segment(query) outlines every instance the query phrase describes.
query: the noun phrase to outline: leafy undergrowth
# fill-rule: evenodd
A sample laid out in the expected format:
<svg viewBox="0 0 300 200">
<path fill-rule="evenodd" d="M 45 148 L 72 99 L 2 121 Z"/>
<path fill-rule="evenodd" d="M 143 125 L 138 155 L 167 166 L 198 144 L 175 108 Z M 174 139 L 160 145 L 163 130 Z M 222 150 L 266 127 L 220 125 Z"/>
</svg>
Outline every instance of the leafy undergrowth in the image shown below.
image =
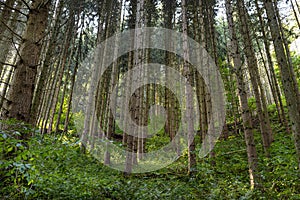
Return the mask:
<svg viewBox="0 0 300 200">
<path fill-rule="evenodd" d="M 243 137 L 239 135 L 231 136 L 226 140 L 219 141 L 214 149 L 215 159 L 206 158 L 199 160 L 195 174 L 187 175 L 187 159 L 185 155 L 172 165 L 159 171 L 149 173 L 132 175 L 127 177 L 120 172 L 110 169 L 91 156 L 81 153 L 78 141 L 70 138 L 66 140 L 54 136 L 34 137 L 26 142 L 13 137 L 21 132 L 13 132 L 1 132 L 0 139 L 1 150 L 0 173 L 0 193 L 1 199 L 300 199 L 300 178 L 296 166 L 295 152 L 291 136 L 281 132 L 275 133 L 275 141 L 270 149 L 271 159 L 264 159 L 259 135 L 256 137 L 258 151 L 260 156 L 259 165 L 263 186 L 262 190 L 250 190 L 248 174 L 247 157 Z"/>
</svg>

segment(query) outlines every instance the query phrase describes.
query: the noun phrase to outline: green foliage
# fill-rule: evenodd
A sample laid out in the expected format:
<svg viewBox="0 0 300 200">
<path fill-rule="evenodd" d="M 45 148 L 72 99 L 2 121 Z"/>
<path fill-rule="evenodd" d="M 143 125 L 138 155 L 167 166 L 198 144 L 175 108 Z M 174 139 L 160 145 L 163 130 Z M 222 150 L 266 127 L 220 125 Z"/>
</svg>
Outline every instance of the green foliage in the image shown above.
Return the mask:
<svg viewBox="0 0 300 200">
<path fill-rule="evenodd" d="M 149 152 L 157 150 L 168 144 L 170 141 L 170 140 L 169 136 L 165 135 L 163 128 L 157 134 L 146 140 L 146 151 Z"/>
<path fill-rule="evenodd" d="M 252 110 L 252 112 L 256 110 L 257 106 L 256 108 L 256 101 L 254 97 L 252 97 L 248 99 L 248 105 L 251 112 Z"/>
<path fill-rule="evenodd" d="M 293 143 L 288 141 L 293 141 L 292 135 L 288 135 L 284 133 L 280 133 L 274 138 L 281 141 L 273 143 L 270 150 L 271 154 L 271 158 L 264 158 L 262 162 L 266 167 L 262 173 L 266 180 L 266 186 L 269 190 L 274 192 L 276 194 L 276 198 L 285 199 L 300 199 L 299 193 L 300 189 L 300 181 L 299 173 L 297 173 L 297 162 L 295 158 L 295 149 Z"/>
<path fill-rule="evenodd" d="M 1 188 L 0 193 L 1 199 L 299 199 L 300 191 L 299 177 L 292 137 L 282 132 L 276 132 L 275 141 L 270 148 L 271 158 L 266 160 L 263 155 L 260 134 L 256 133 L 255 138 L 259 155 L 259 167 L 263 183 L 263 190 L 250 190 L 248 172 L 247 156 L 243 137 L 239 135 L 232 135 L 226 140 L 218 141 L 214 150 L 216 156 L 212 159 L 207 157 L 198 161 L 195 173 L 187 175 L 187 153 L 180 157 L 178 161 L 166 168 L 153 172 L 128 176 L 124 176 L 123 173 L 108 168 L 90 155 L 81 153 L 79 140 L 76 138 L 45 135 L 43 138 L 36 136 L 26 141 L 17 138 L 21 133 L 35 130 L 23 127 L 24 130 L 14 131 L 1 131 L 0 139 L 1 151 L 1 166 L 0 170 L 1 180 L 0 184 Z M 163 132 L 161 132 L 148 141 L 150 152 L 157 145 L 162 145 L 165 137 Z M 197 146 L 197 152 L 201 146 Z"/>
<path fill-rule="evenodd" d="M 298 55 L 294 52 L 292 52 L 292 60 L 295 73 L 296 78 L 298 82 L 298 86 L 300 87 L 300 56 Z"/>
<path fill-rule="evenodd" d="M 34 168 L 30 162 L 34 160 L 34 156 L 29 149 L 29 143 L 25 140 L 21 138 L 28 138 L 26 137 L 33 135 L 36 131 L 29 126 L 21 122 L 14 120 L 10 120 L 6 121 L 1 121 L 2 125 L 10 129 L 5 131 L 4 130 L 0 131 L 0 171 L 0 195 L 5 198 L 14 199 L 20 198 L 24 195 L 31 195 L 32 190 L 30 188 L 32 184 L 31 174 L 30 171 Z"/>
</svg>

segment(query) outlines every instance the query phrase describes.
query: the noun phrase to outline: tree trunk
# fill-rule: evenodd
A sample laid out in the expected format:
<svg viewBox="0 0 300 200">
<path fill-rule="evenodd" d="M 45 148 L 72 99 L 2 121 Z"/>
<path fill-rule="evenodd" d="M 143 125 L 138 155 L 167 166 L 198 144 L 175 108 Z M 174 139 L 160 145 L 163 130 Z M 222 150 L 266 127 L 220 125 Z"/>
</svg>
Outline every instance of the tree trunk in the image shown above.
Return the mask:
<svg viewBox="0 0 300 200">
<path fill-rule="evenodd" d="M 37 72 L 37 68 L 39 64 L 43 40 L 47 26 L 47 22 L 48 18 L 49 8 L 51 1 L 37 0 L 32 2 L 31 8 L 28 15 L 28 19 L 26 28 L 21 45 L 20 58 L 16 65 L 16 68 L 11 87 L 9 95 L 9 102 L 5 103 L 6 112 L 4 114 L 4 118 L 8 119 L 13 118 L 26 122 L 30 123 L 30 114 L 32 102 L 33 95 L 35 86 L 35 81 Z"/>
<path fill-rule="evenodd" d="M 285 53 L 283 37 L 278 30 L 281 29 L 279 23 L 278 25 L 277 17 L 275 13 L 275 9 L 273 4 L 271 0 L 264 0 L 264 5 L 266 9 L 267 13 L 268 20 L 268 24 L 270 28 L 273 42 L 275 49 L 276 58 L 280 68 L 281 74 L 282 83 L 288 107 L 290 120 L 292 124 L 292 131 L 294 136 L 295 142 L 296 152 L 296 156 L 298 160 L 298 167 L 300 171 L 300 98 L 298 84 L 296 80 L 294 70 L 288 61 L 289 59 L 286 53 Z"/>
<path fill-rule="evenodd" d="M 19 14 L 20 13 L 15 12 L 12 18 L 12 20 L 10 20 L 10 17 L 12 13 L 10 7 L 13 7 L 13 5 L 15 2 L 15 0 L 7 0 L 3 9 L 0 17 L 0 48 L 2 49 L 0 53 L 0 76 L 3 71 L 3 67 L 10 49 L 11 47 L 11 42 L 7 41 L 9 40 L 4 37 L 6 35 L 12 35 L 12 39 L 13 38 L 13 34 L 11 31 L 15 32 L 16 28 L 17 21 Z M 20 6 L 20 2 L 18 2 L 18 4 L 16 7 L 18 10 Z M 7 27 L 9 26 L 11 30 L 6 30 L 8 29 Z"/>
<path fill-rule="evenodd" d="M 107 122 L 106 135 L 106 139 L 111 140 L 111 138 L 114 132 L 114 123 L 115 125 L 113 113 L 110 108 L 110 106 L 114 108 L 115 106 L 116 108 L 116 100 L 117 92 L 113 94 L 114 88 L 118 82 L 118 77 L 119 71 L 118 64 L 119 64 L 116 60 L 113 64 L 109 79 L 110 78 L 111 79 L 107 94 L 108 97 L 106 101 L 107 113 Z M 104 159 L 104 164 L 109 165 L 110 165 L 110 154 L 109 149 L 110 141 L 108 141 L 107 144 Z M 120 42 L 118 37 L 117 39 L 116 37 L 114 53 L 114 57 L 116 57 L 118 53 L 118 46 Z M 117 19 L 113 19 L 113 21 L 116 21 L 116 27 L 119 27 L 120 24 L 121 12 L 116 14 Z M 119 10 L 111 8 L 111 11 L 115 10 Z M 113 97 L 110 102 L 110 100 L 111 95 Z M 110 28 L 114 29 L 114 26 Z M 113 6 L 113 5 L 114 4 L 110 5 Z"/>
<path fill-rule="evenodd" d="M 250 29 L 248 23 L 249 23 L 248 18 L 248 14 L 245 8 L 243 0 L 237 2 L 238 11 L 241 22 L 240 28 L 243 39 L 243 42 L 245 46 L 245 52 L 247 59 L 247 63 L 251 81 L 256 101 L 257 112 L 259 120 L 263 143 L 265 155 L 269 157 L 269 149 L 271 142 L 271 138 L 272 132 L 267 112 L 265 103 L 263 91 L 259 90 L 261 83 L 259 76 L 258 66 L 252 42 L 252 38 L 250 34 Z"/>
<path fill-rule="evenodd" d="M 278 81 L 277 81 L 274 69 L 272 58 L 270 51 L 270 47 L 268 39 L 269 35 L 266 32 L 264 26 L 265 28 L 265 22 L 263 18 L 262 17 L 262 13 L 260 9 L 258 4 L 258 0 L 255 0 L 256 8 L 258 13 L 259 19 L 260 24 L 262 28 L 261 31 L 263 36 L 263 40 L 265 49 L 265 52 L 267 57 L 268 65 L 268 69 L 267 69 L 266 70 L 267 74 L 269 68 L 270 74 L 270 76 L 269 74 L 271 80 L 269 80 L 272 91 L 273 97 L 278 111 L 278 115 L 281 122 L 286 128 L 287 132 L 290 132 L 290 127 L 289 129 L 288 123 L 286 118 L 282 101 L 280 92 L 279 87 Z"/>
<path fill-rule="evenodd" d="M 233 61 L 237 78 L 238 87 L 238 91 L 240 98 L 242 114 L 244 132 L 246 145 L 247 147 L 247 151 L 249 170 L 251 188 L 253 188 L 257 185 L 258 181 L 258 171 L 257 166 L 258 162 L 258 158 L 254 141 L 254 137 L 253 130 L 252 120 L 248 104 L 247 94 L 245 84 L 244 76 L 242 66 L 243 65 L 241 59 L 240 51 L 238 47 L 238 42 L 233 19 L 233 11 L 231 3 L 231 0 L 226 0 L 226 11 L 229 29 L 229 34 L 231 42 L 230 41 L 229 52 L 233 60 Z"/>
<path fill-rule="evenodd" d="M 71 77 L 71 81 L 70 86 L 71 84 L 69 100 L 68 99 L 67 108 L 66 116 L 64 124 L 64 132 L 66 133 L 68 130 L 68 128 L 70 120 L 70 115 L 72 104 L 73 94 L 75 83 L 75 81 L 79 65 L 81 52 L 82 44 L 83 28 L 80 34 L 79 39 L 76 56 L 74 71 Z M 78 17 L 79 19 L 79 16 Z"/>
<path fill-rule="evenodd" d="M 295 19 L 297 23 L 299 30 L 300 28 L 300 24 L 298 16 L 294 5 L 293 0 L 291 0 L 291 5 L 293 12 L 293 13 L 295 17 Z"/>
<path fill-rule="evenodd" d="M 6 80 L 8 81 L 4 81 L 4 87 L 0 97 L 0 108 L 2 109 L 3 104 L 6 99 L 8 87 L 11 82 L 11 77 L 12 77 L 15 66 L 16 60 L 18 59 L 18 55 L 16 53 L 14 56 L 13 62 L 8 64 L 12 64 L 12 66 L 8 66 L 9 70 L 7 79 Z M 5 72 L 3 69 L 4 64 L 2 63 L 5 63 L 7 59 L 7 55 L 8 55 L 10 51 L 12 46 L 10 42 L 6 41 L 0 41 L 0 48 L 2 48 L 2 52 L 0 54 L 0 72 L 1 78 L 0 80 L 3 80 L 5 73 Z M 10 20 L 10 27 L 13 31 L 17 32 L 17 21 L 19 17 L 19 13 L 15 12 L 12 16 L 12 20 Z M 16 7 L 18 9 L 20 8 L 21 4 L 19 1 Z M 13 33 L 9 33 L 8 35 L 11 35 L 11 38 L 15 38 L 14 37 Z M 21 49 L 19 48 L 18 47 L 17 52 Z M 1 35 L 0 38 L 2 37 Z M 2 71 L 2 75 L 1 73 Z"/>
<path fill-rule="evenodd" d="M 67 33 L 65 39 L 65 43 L 62 48 L 63 48 L 63 53 L 62 51 L 61 57 L 59 63 L 60 69 L 58 74 L 57 81 L 54 85 L 54 93 L 53 100 L 50 112 L 50 119 L 48 129 L 48 133 L 51 133 L 52 131 L 54 119 L 58 102 L 61 85 L 63 77 L 67 63 L 66 63 L 73 35 L 73 28 L 75 24 L 74 14 L 75 13 L 71 12 L 71 19 L 69 20 L 69 24 L 67 28 Z"/>
<path fill-rule="evenodd" d="M 194 113 L 193 105 L 194 107 L 193 98 L 193 93 L 190 86 L 188 85 L 185 88 L 186 104 L 186 118 L 187 122 L 188 150 L 188 167 L 189 173 L 193 173 L 195 169 L 196 165 L 195 143 L 193 136 L 194 132 L 194 128 L 193 111 Z M 187 13 L 186 8 L 187 10 L 186 0 L 182 0 L 182 9 L 183 29 L 184 37 L 183 41 L 184 59 L 184 75 L 188 78 L 189 82 L 188 84 L 192 82 L 192 73 L 187 62 L 189 58 L 188 34 Z"/>
<path fill-rule="evenodd" d="M 6 0 L 4 4 L 5 4 L 3 10 L 1 10 L 0 21 L 0 38 L 2 39 L 3 34 L 7 28 L 8 24 L 5 24 L 10 21 L 10 17 L 12 13 L 11 7 L 12 9 L 14 6 L 15 0 Z"/>
<path fill-rule="evenodd" d="M 46 46 L 45 55 L 41 67 L 38 80 L 37 79 L 35 94 L 33 98 L 33 102 L 31 112 L 31 118 L 30 123 L 38 125 L 38 120 L 40 113 L 42 107 L 43 99 L 42 97 L 45 92 L 44 93 L 45 84 L 51 68 L 51 62 L 53 57 L 53 53 L 55 48 L 57 44 L 57 40 L 59 31 L 59 26 L 61 25 L 58 18 L 61 17 L 62 12 L 64 4 L 60 1 L 59 2 L 56 8 L 56 14 L 53 20 L 52 21 L 52 27 L 48 36 L 49 38 L 48 44 L 44 46 Z"/>
</svg>

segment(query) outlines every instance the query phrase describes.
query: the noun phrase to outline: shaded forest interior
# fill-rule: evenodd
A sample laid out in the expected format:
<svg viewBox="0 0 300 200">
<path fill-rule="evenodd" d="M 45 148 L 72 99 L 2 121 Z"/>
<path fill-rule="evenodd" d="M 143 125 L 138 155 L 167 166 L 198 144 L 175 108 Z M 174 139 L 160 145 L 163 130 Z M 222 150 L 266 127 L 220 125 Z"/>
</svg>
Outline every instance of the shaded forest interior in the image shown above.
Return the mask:
<svg viewBox="0 0 300 200">
<path fill-rule="evenodd" d="M 0 0 L 0 199 L 300 199 L 300 2 L 296 0 L 194 0 L 105 0 L 101 1 L 81 0 Z"/>
</svg>

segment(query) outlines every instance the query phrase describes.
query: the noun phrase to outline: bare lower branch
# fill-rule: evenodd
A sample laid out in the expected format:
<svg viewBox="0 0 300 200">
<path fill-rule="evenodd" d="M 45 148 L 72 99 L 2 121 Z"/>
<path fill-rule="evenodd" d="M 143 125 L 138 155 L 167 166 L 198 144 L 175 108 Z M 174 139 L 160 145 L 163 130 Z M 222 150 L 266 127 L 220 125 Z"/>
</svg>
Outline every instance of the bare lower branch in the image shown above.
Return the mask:
<svg viewBox="0 0 300 200">
<path fill-rule="evenodd" d="M 30 10 L 31 10 L 31 8 L 27 3 L 25 0 L 21 0 L 22 3 L 25 4 L 26 7 Z"/>
<path fill-rule="evenodd" d="M 0 5 L 4 5 L 6 7 L 19 13 L 25 16 L 26 17 L 28 17 L 28 15 L 17 9 L 7 5 L 3 2 L 0 2 Z"/>
<path fill-rule="evenodd" d="M 0 61 L 0 62 L 1 65 L 5 65 L 13 67 L 15 67 L 15 65 L 7 63 Z"/>
<path fill-rule="evenodd" d="M 1 22 L 12 34 L 16 36 L 22 40 L 23 40 L 22 36 L 21 36 L 13 30 L 5 23 L 2 21 Z"/>
</svg>

